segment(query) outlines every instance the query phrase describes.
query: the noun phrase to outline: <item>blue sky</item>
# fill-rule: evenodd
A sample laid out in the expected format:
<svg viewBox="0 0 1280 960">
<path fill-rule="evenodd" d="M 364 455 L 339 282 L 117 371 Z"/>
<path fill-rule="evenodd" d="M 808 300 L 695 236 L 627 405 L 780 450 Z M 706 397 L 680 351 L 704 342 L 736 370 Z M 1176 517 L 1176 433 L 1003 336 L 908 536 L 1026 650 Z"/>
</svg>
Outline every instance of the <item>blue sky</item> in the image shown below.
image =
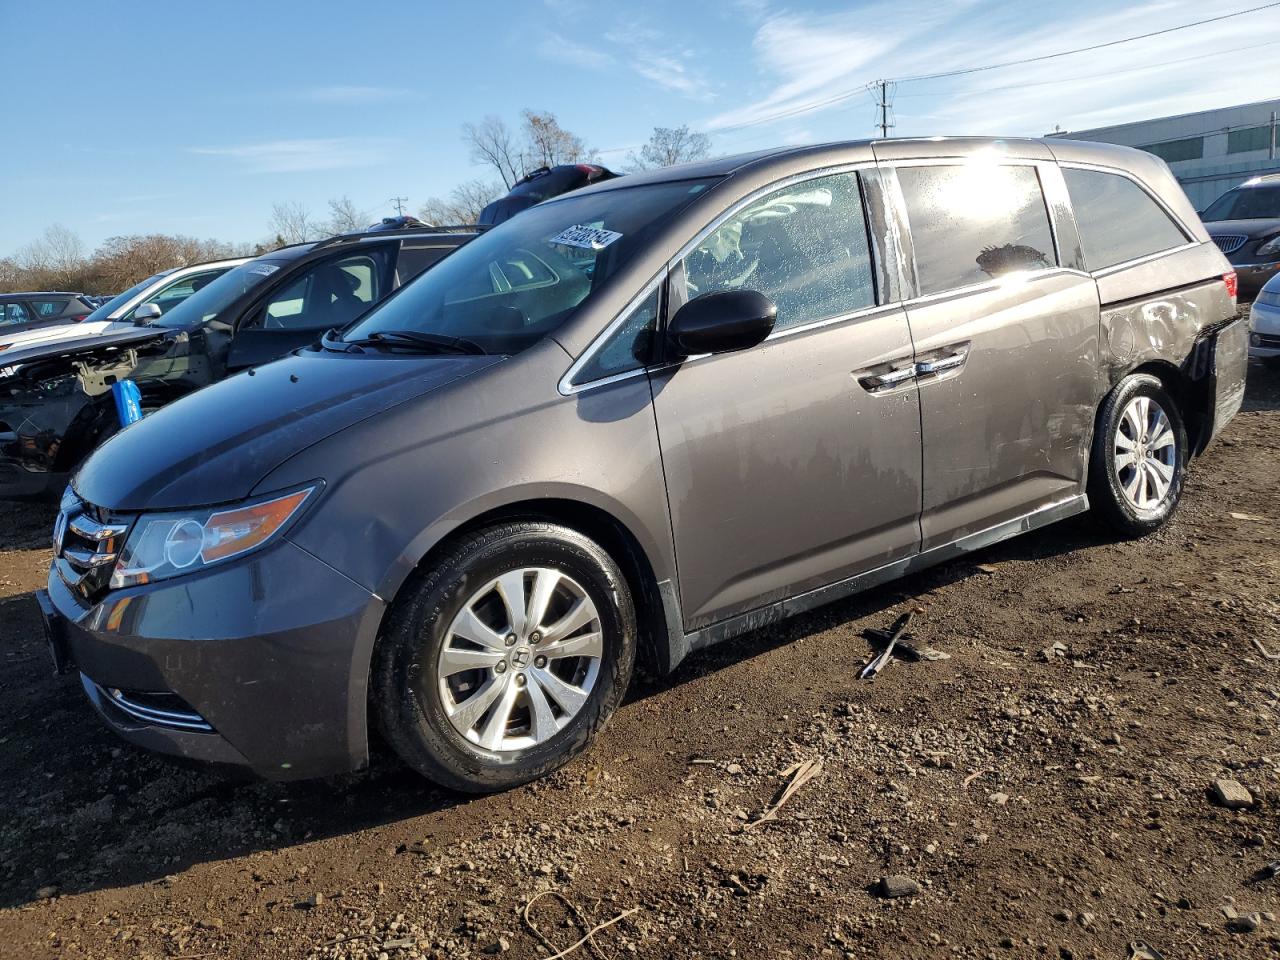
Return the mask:
<svg viewBox="0 0 1280 960">
<path fill-rule="evenodd" d="M 274 202 L 298 202 L 323 216 L 328 198 L 346 195 L 374 217 L 389 212 L 388 197 L 408 196 L 410 208 L 486 171 L 471 165 L 459 127 L 493 113 L 514 123 L 523 107 L 549 110 L 617 167 L 656 125 L 687 125 L 711 133 L 715 153 L 873 135 L 874 101 L 860 86 L 873 79 L 944 71 L 1094 44 L 1253 6 L 1262 0 L 1043 3 L 1006 0 L 875 0 L 853 3 L 757 0 L 611 2 L 580 0 L 425 2 L 168 3 L 0 0 L 0 36 L 5 36 L 3 114 L 10 142 L 0 158 L 0 255 L 10 254 L 55 221 L 75 229 L 89 248 L 110 235 L 159 231 L 238 241 L 262 240 Z M 943 80 L 901 84 L 895 94 L 896 134 L 1039 134 L 1258 100 L 1280 94 L 1280 12 L 1279 8 L 1087 54 Z"/>
</svg>

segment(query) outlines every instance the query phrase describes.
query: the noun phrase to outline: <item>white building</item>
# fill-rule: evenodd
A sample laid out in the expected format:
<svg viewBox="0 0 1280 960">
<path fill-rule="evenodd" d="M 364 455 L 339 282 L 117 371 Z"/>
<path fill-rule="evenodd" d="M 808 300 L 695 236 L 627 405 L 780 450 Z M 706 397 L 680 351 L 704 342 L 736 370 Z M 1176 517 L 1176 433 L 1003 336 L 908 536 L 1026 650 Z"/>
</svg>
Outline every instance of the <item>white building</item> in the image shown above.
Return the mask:
<svg viewBox="0 0 1280 960">
<path fill-rule="evenodd" d="M 1224 192 L 1245 180 L 1263 173 L 1280 172 L 1280 132 L 1277 128 L 1277 116 L 1280 112 L 1280 98 L 1211 110 L 1106 127 L 1075 131 L 1056 131 L 1048 136 L 1105 142 L 1137 147 L 1157 155 L 1167 162 L 1197 210 L 1202 210 Z"/>
</svg>

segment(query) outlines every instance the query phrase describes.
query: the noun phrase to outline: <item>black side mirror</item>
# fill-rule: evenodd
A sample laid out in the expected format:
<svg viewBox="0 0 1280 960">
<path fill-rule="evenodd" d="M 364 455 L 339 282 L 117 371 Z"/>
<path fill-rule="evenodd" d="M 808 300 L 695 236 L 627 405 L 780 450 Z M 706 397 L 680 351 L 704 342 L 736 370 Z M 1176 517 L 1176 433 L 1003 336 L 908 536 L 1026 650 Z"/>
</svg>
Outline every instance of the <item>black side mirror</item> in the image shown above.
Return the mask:
<svg viewBox="0 0 1280 960">
<path fill-rule="evenodd" d="M 773 330 L 777 314 L 776 305 L 765 294 L 748 290 L 733 290 L 707 293 L 693 299 L 680 308 L 670 322 L 668 334 L 671 344 L 680 355 L 687 356 L 735 351 L 750 348 L 762 342 Z"/>
</svg>

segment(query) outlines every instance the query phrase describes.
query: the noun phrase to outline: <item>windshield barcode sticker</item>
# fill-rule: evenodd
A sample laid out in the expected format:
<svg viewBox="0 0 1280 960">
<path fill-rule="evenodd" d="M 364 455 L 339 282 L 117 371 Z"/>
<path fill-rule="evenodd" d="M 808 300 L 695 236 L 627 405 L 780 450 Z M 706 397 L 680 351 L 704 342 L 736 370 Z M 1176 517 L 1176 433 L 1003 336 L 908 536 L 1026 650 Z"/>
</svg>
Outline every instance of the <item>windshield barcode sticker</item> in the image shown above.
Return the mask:
<svg viewBox="0 0 1280 960">
<path fill-rule="evenodd" d="M 551 239 L 550 243 L 586 249 L 599 250 L 604 248 L 621 238 L 623 234 L 605 229 L 580 225 L 576 225 L 565 229 L 559 234 Z"/>
</svg>

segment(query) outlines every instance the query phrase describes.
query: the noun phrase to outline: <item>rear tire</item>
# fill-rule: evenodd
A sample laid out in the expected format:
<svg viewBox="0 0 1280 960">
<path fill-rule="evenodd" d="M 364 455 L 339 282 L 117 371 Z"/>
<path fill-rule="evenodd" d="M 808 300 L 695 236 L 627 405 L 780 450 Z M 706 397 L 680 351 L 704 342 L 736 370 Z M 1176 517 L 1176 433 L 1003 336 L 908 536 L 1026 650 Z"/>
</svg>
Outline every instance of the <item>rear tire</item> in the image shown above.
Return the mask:
<svg viewBox="0 0 1280 960">
<path fill-rule="evenodd" d="M 1122 380 L 1106 398 L 1099 413 L 1091 453 L 1088 492 L 1094 514 L 1110 528 L 1128 537 L 1139 537 L 1157 530 L 1175 514 L 1183 491 L 1188 445 L 1186 431 L 1178 407 L 1156 377 L 1137 373 Z"/>
<path fill-rule="evenodd" d="M 581 752 L 612 715 L 624 696 L 634 663 L 637 641 L 636 613 L 628 585 L 616 563 L 599 545 L 574 530 L 546 522 L 517 522 L 482 530 L 450 547 L 399 600 L 375 654 L 372 682 L 376 711 L 385 737 L 401 759 L 431 780 L 455 790 L 478 793 L 505 790 L 545 776 Z"/>
</svg>

